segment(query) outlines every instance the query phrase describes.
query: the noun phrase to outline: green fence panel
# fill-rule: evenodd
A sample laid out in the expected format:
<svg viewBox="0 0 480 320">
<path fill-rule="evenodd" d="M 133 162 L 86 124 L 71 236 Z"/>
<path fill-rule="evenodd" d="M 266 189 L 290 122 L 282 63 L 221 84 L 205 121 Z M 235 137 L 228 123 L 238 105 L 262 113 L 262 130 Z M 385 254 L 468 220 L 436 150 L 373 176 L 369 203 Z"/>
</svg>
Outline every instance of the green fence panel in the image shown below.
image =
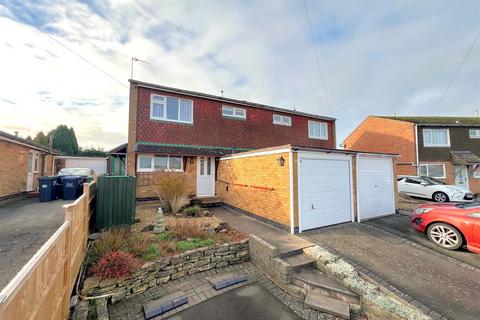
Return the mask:
<svg viewBox="0 0 480 320">
<path fill-rule="evenodd" d="M 103 175 L 98 177 L 97 184 L 97 191 L 96 226 L 101 229 L 121 225 L 130 225 L 134 223 L 136 202 L 136 177 L 132 176 L 105 176 Z"/>
</svg>

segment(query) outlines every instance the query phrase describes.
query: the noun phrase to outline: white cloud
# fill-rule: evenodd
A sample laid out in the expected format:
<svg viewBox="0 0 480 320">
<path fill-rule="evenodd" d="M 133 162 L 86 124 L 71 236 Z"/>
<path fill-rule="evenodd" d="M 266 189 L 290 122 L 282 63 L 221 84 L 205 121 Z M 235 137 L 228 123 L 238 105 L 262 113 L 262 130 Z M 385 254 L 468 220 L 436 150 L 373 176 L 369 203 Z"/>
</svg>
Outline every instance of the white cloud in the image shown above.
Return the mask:
<svg viewBox="0 0 480 320">
<path fill-rule="evenodd" d="M 266 103 L 339 118 L 338 135 L 339 141 L 369 114 L 401 114 L 470 115 L 480 106 L 480 43 L 476 46 L 439 108 L 434 110 L 439 98 L 480 27 L 480 3 L 474 0 L 455 3 L 448 1 L 417 2 L 340 1 L 330 2 L 308 1 L 329 101 L 327 105 L 321 89 L 302 2 L 282 1 L 268 2 L 246 1 L 89 1 L 90 5 L 59 0 L 52 4 L 25 4 L 0 8 L 0 28 L 3 32 L 0 42 L 0 69 L 4 76 L 0 78 L 0 127 L 9 131 L 18 130 L 25 136 L 41 130 L 48 130 L 61 123 L 73 126 L 82 145 L 94 145 L 109 148 L 126 141 L 128 90 L 63 48 L 46 36 L 46 31 L 70 48 L 127 85 L 130 74 L 130 58 L 136 56 L 152 64 L 135 64 L 135 78 L 146 81 L 216 94 L 223 90 L 226 96 Z M 38 26 L 43 32 L 36 30 L 31 24 Z"/>
</svg>

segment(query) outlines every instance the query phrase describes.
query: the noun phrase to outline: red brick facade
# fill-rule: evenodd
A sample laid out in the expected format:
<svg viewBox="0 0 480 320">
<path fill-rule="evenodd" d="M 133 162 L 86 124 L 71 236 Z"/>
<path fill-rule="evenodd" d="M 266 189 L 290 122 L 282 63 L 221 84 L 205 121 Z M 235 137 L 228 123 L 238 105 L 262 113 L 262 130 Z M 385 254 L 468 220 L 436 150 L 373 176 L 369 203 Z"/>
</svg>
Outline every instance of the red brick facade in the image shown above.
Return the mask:
<svg viewBox="0 0 480 320">
<path fill-rule="evenodd" d="M 328 148 L 335 148 L 335 122 L 331 120 L 324 120 L 241 105 L 236 105 L 232 103 L 223 103 L 219 101 L 151 89 L 138 86 L 136 141 L 207 146 L 216 146 L 244 148 L 261 148 L 287 144 L 292 144 L 311 147 Z M 185 124 L 154 120 L 150 120 L 150 98 L 152 93 L 193 100 L 193 124 Z M 320 121 L 328 124 L 328 140 L 312 139 L 308 137 L 308 120 Z M 247 119 L 243 120 L 222 117 L 222 105 L 232 106 L 246 109 Z M 292 126 L 285 126 L 273 124 L 273 114 L 285 115 L 292 118 Z"/>
<path fill-rule="evenodd" d="M 397 174 L 402 175 L 416 175 L 416 155 L 415 132 L 415 124 L 408 122 L 389 119 L 379 117 L 369 116 L 344 140 L 344 148 L 350 150 L 399 154 L 399 158 L 396 160 L 397 166 Z"/>
</svg>

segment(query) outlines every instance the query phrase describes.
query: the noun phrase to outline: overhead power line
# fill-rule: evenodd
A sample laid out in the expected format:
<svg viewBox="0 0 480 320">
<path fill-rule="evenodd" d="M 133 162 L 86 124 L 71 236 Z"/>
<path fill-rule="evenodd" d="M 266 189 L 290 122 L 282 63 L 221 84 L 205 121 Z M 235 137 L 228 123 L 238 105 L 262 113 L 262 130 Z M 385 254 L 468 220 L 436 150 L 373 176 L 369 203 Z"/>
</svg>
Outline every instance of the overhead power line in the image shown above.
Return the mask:
<svg viewBox="0 0 480 320">
<path fill-rule="evenodd" d="M 446 95 L 446 94 L 456 78 L 461 69 L 465 63 L 468 57 L 475 46 L 480 37 L 480 31 L 476 36 L 473 42 L 466 53 L 462 61 L 456 70 L 449 82 L 447 86 L 444 90 L 442 94 L 435 107 L 435 108 L 439 108 L 438 107 Z"/>
<path fill-rule="evenodd" d="M 311 42 L 313 49 L 316 63 L 318 70 L 321 83 L 321 87 L 324 94 L 327 106 L 328 106 L 328 98 L 326 90 L 325 83 L 323 75 L 318 52 L 317 47 L 315 44 L 315 40 L 312 26 L 310 18 L 309 10 L 307 2 L 307 0 L 303 0 L 304 4 L 305 12 L 309 29 L 311 37 Z"/>
<path fill-rule="evenodd" d="M 130 88 L 127 85 L 99 67 L 85 58 L 74 50 L 70 48 L 66 45 L 64 44 L 60 41 L 49 34 L 43 31 L 36 26 L 32 25 L 34 28 L 40 32 L 48 37 L 56 43 L 73 54 L 98 71 L 102 73 L 109 78 L 114 81 L 126 88 Z M 14 11 L 18 16 L 22 15 L 14 8 L 8 7 L 8 9 Z"/>
</svg>

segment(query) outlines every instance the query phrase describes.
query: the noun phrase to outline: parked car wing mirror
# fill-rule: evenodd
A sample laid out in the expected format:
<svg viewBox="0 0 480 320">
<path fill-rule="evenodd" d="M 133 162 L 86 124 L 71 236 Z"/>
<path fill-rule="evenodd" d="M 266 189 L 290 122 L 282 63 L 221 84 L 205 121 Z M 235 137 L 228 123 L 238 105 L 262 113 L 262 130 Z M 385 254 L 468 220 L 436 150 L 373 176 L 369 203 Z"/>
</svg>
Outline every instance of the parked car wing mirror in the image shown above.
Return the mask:
<svg viewBox="0 0 480 320">
<path fill-rule="evenodd" d="M 424 182 L 419 183 L 423 186 L 427 186 L 428 184 L 425 182 Z"/>
</svg>

